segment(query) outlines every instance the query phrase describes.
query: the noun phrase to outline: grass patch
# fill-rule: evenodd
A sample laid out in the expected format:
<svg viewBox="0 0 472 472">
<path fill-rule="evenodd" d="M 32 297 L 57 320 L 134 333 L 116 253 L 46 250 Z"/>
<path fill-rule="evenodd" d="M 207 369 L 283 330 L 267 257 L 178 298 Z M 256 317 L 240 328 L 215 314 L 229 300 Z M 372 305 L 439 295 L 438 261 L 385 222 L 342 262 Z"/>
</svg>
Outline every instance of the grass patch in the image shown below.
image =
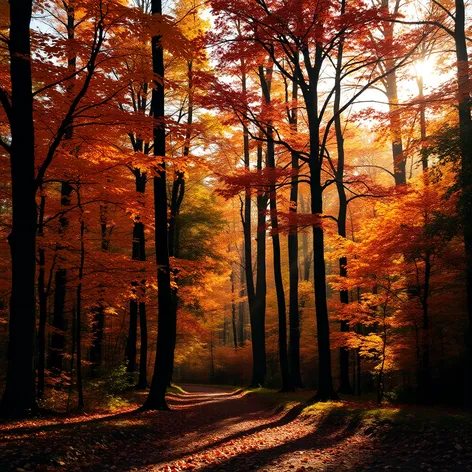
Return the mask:
<svg viewBox="0 0 472 472">
<path fill-rule="evenodd" d="M 460 427 L 470 427 L 472 423 L 472 411 L 447 409 L 442 407 L 432 407 L 405 405 L 392 405 L 378 406 L 373 402 L 363 401 L 357 398 L 342 399 L 338 401 L 320 402 L 310 404 L 306 403 L 315 395 L 313 391 L 300 390 L 295 392 L 285 392 L 281 393 L 275 390 L 266 388 L 246 389 L 249 394 L 254 394 L 265 400 L 269 405 L 287 410 L 297 407 L 302 407 L 300 415 L 322 421 L 328 418 L 333 421 L 347 422 L 365 427 L 387 424 L 394 425 L 408 425 L 416 429 L 421 430 L 428 425 L 447 428 Z"/>
<path fill-rule="evenodd" d="M 187 394 L 188 392 L 186 391 L 181 387 L 177 385 L 172 383 L 167 389 L 167 393 L 183 394 Z"/>
<path fill-rule="evenodd" d="M 257 388 L 245 389 L 248 394 L 255 394 L 274 407 L 279 406 L 288 409 L 295 405 L 305 403 L 314 394 L 312 391 L 300 390 L 293 392 L 280 392 L 276 390 L 260 387 Z"/>
</svg>

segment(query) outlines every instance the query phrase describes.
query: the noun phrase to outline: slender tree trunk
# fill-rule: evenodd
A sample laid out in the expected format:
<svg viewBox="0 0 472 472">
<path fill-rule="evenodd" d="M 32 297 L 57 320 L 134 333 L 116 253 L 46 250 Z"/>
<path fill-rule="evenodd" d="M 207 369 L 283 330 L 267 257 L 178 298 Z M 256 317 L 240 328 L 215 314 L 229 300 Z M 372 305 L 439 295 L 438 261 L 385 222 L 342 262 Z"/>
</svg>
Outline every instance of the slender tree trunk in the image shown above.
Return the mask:
<svg viewBox="0 0 472 472">
<path fill-rule="evenodd" d="M 82 290 L 83 275 L 85 262 L 85 223 L 83 214 L 83 210 L 81 206 L 80 191 L 80 184 L 78 184 L 77 189 L 78 204 L 81 211 L 80 222 L 80 260 L 76 298 L 77 313 L 76 314 L 76 329 L 75 329 L 77 349 L 77 379 L 78 401 L 78 409 L 81 410 L 85 407 L 83 392 L 82 367 L 82 351 L 81 338 L 82 328 L 81 324 Z"/>
<path fill-rule="evenodd" d="M 303 256 L 302 265 L 303 265 L 302 280 L 309 281 L 310 277 L 310 269 L 311 265 L 312 255 L 309 251 L 309 247 L 308 234 L 306 231 L 303 231 L 302 236 L 302 252 Z M 301 209 L 303 213 L 309 211 L 305 203 L 305 199 L 302 195 L 300 202 L 301 202 Z"/>
<path fill-rule="evenodd" d="M 148 339 L 147 330 L 146 307 L 144 299 L 146 281 L 142 280 L 139 284 L 136 280 L 132 286 L 137 287 L 132 291 L 137 295 L 130 300 L 130 322 L 128 332 L 128 337 L 126 351 L 126 355 L 129 361 L 128 368 L 128 372 L 134 372 L 136 368 L 137 319 L 139 313 L 140 337 L 140 352 L 139 375 L 138 383 L 135 388 L 139 390 L 143 390 L 147 388 L 147 357 Z M 132 260 L 146 261 L 145 228 L 139 215 L 136 215 L 133 230 L 132 253 Z M 133 101 L 134 111 L 146 117 L 148 110 L 148 100 L 149 84 L 145 80 L 141 85 L 136 97 Z M 138 200 L 143 208 L 145 204 L 144 194 L 145 195 L 147 180 L 147 174 L 139 168 L 134 168 L 132 172 L 135 177 L 135 186 Z M 139 135 L 129 134 L 134 152 L 141 152 L 149 156 L 150 149 L 149 142 L 145 142 Z M 141 2 L 138 6 L 142 13 L 148 13 L 149 4 L 145 2 Z"/>
<path fill-rule="evenodd" d="M 104 296 L 105 288 L 103 284 L 99 284 L 98 291 L 98 301 L 93 311 L 92 338 L 92 343 L 90 349 L 90 373 L 93 377 L 98 375 L 98 369 L 103 365 L 103 355 L 104 351 L 103 347 L 105 323 L 105 309 Z M 101 251 L 109 251 L 110 237 L 111 234 L 108 229 L 108 204 L 100 204 L 101 247 Z"/>
<path fill-rule="evenodd" d="M 71 342 L 70 361 L 69 370 L 70 380 L 68 394 L 66 411 L 69 412 L 70 410 L 70 403 L 73 389 L 74 371 L 75 356 L 76 346 L 76 308 L 75 303 L 72 307 L 72 317 Z"/>
<path fill-rule="evenodd" d="M 303 388 L 300 370 L 300 324 L 299 301 L 298 289 L 299 275 L 298 228 L 294 227 L 288 236 L 289 281 L 289 361 L 291 378 L 294 387 Z M 293 175 L 291 179 L 290 196 L 290 204 L 289 211 L 295 214 L 298 212 L 298 182 L 299 158 L 298 153 L 292 151 L 292 167 Z M 291 97 L 293 104 L 288 111 L 290 125 L 293 133 L 297 133 L 298 115 L 298 84 L 293 80 Z"/>
<path fill-rule="evenodd" d="M 406 184 L 406 159 L 403 152 L 402 134 L 401 125 L 401 116 L 398 99 L 396 71 L 394 69 L 387 77 L 387 97 L 389 102 L 390 116 L 390 128 L 392 135 L 392 148 L 393 162 L 395 183 L 396 187 Z"/>
<path fill-rule="evenodd" d="M 278 312 L 278 329 L 279 333 L 278 340 L 279 356 L 280 368 L 282 380 L 281 391 L 285 392 L 294 390 L 290 373 L 287 346 L 287 332 L 286 305 L 282 275 L 280 241 L 277 208 L 277 203 L 276 180 L 274 173 L 276 168 L 275 161 L 275 152 L 273 136 L 274 131 L 270 120 L 267 125 L 266 135 L 267 137 L 267 166 L 271 173 L 269 195 L 271 230 L 273 249 L 274 275 L 276 291 Z M 272 63 L 265 72 L 263 65 L 259 67 L 259 74 L 263 96 L 266 106 L 270 106 L 271 102 L 271 85 L 273 66 Z"/>
<path fill-rule="evenodd" d="M 128 373 L 133 374 L 136 370 L 137 337 L 138 313 L 138 303 L 136 299 L 131 299 L 130 302 L 129 320 L 128 339 L 127 337 L 126 352 L 127 364 L 126 368 Z M 135 282 L 132 286 L 136 286 Z M 134 288 L 133 290 L 135 293 L 136 291 Z M 133 377 L 131 374 L 131 380 Z"/>
<path fill-rule="evenodd" d="M 426 172 L 428 168 L 428 157 L 425 151 L 426 141 L 426 107 L 424 99 L 424 79 L 421 73 L 417 75 L 418 97 L 420 108 L 420 132 L 421 144 L 420 149 L 423 172 Z M 426 53 L 424 44 L 423 42 L 422 46 L 421 59 L 424 61 L 426 57 Z"/>
<path fill-rule="evenodd" d="M 340 111 L 341 99 L 341 88 L 343 57 L 344 43 L 344 36 L 339 41 L 338 49 L 335 80 L 335 95 L 333 108 L 337 148 L 337 154 L 336 185 L 338 193 L 339 207 L 337 222 L 338 230 L 338 235 L 344 238 L 347 236 L 346 226 L 348 202 L 344 185 L 344 171 L 345 163 L 344 140 Z M 352 394 L 352 390 L 349 373 L 349 351 L 346 347 L 341 347 L 339 356 L 340 368 L 340 382 L 339 393 Z M 347 278 L 347 258 L 342 256 L 339 260 L 339 271 L 340 277 Z M 347 290 L 341 290 L 339 295 L 342 304 L 349 304 L 349 295 Z M 344 319 L 341 323 L 341 332 L 345 333 L 349 332 L 349 325 Z M 346 1 L 342 0 L 341 5 L 341 15 L 345 14 Z"/>
<path fill-rule="evenodd" d="M 356 349 L 357 369 L 357 395 L 360 397 L 362 394 L 362 366 L 361 361 L 360 348 Z"/>
<path fill-rule="evenodd" d="M 313 233 L 314 286 L 318 344 L 319 366 L 319 380 L 318 391 L 314 398 L 315 401 L 325 401 L 338 398 L 333 387 L 330 342 L 330 334 L 327 301 L 326 274 L 324 251 L 324 231 L 321 224 L 313 224 Z M 318 117 L 317 86 L 319 78 L 319 66 L 310 71 L 310 87 L 303 90 L 306 104 L 309 127 L 310 143 L 310 156 L 309 161 L 310 175 L 311 209 L 312 215 L 323 215 L 323 204 L 322 195 L 323 191 L 321 171 L 322 159 L 319 140 L 320 124 Z M 316 54 L 318 59 L 321 53 L 318 45 Z"/>
<path fill-rule="evenodd" d="M 165 398 L 167 387 L 171 379 L 174 344 L 173 340 L 176 332 L 176 321 L 172 307 L 172 296 L 170 270 L 167 209 L 168 211 L 165 152 L 166 151 L 164 119 L 165 115 L 164 102 L 164 53 L 160 35 L 155 35 L 152 40 L 153 71 L 156 77 L 152 93 L 152 114 L 156 123 L 154 130 L 154 154 L 161 162 L 156 168 L 156 175 L 154 179 L 155 240 L 156 244 L 156 263 L 158 267 L 157 279 L 158 287 L 158 329 L 155 366 L 149 395 L 143 406 L 144 410 L 169 409 Z M 159 23 L 162 13 L 162 5 L 161 0 L 152 0 L 151 11 Z"/>
<path fill-rule="evenodd" d="M 36 408 L 35 369 L 36 304 L 35 293 L 36 261 L 36 238 L 37 222 L 34 139 L 33 108 L 30 44 L 30 26 L 32 11 L 32 0 L 17 0 L 10 3 L 10 34 L 9 43 L 11 86 L 11 105 L 8 111 L 11 128 L 11 181 L 12 203 L 12 228 L 8 239 L 11 253 L 12 275 L 12 287 L 10 305 L 8 359 L 6 386 L 0 409 L 4 414 L 22 416 Z"/>
<path fill-rule="evenodd" d="M 418 382 L 420 397 L 424 403 L 430 402 L 431 388 L 430 355 L 430 340 L 429 297 L 430 293 L 431 263 L 431 256 L 428 251 L 425 258 L 424 281 L 422 289 L 421 303 L 423 312 L 422 338 L 422 352 L 420 370 L 419 382 Z M 417 77 L 418 95 L 418 99 L 420 103 L 420 126 L 421 148 L 420 148 L 424 181 L 425 186 L 429 185 L 428 166 L 428 157 L 425 151 L 426 142 L 426 108 L 424 100 L 424 82 L 422 74 Z M 421 58 L 425 60 L 425 47 L 423 43 Z M 426 228 L 427 222 L 427 216 L 424 223 Z M 421 295 L 421 286 L 419 288 Z"/>
<path fill-rule="evenodd" d="M 170 257 L 178 257 L 180 245 L 179 220 L 180 212 L 185 192 L 185 175 L 184 170 L 179 169 L 174 172 L 174 178 L 170 206 L 169 235 L 169 253 Z M 188 97 L 187 126 L 183 151 L 183 161 L 187 159 L 190 153 L 191 134 L 193 122 L 194 96 L 193 71 L 193 62 L 190 60 L 187 65 L 188 87 Z M 178 273 L 176 269 L 172 270 L 175 283 L 172 288 L 171 298 L 172 314 L 172 318 L 177 319 L 178 303 L 178 288 L 177 283 Z M 176 330 L 173 333 L 172 342 L 173 346 L 172 351 L 172 357 L 170 360 L 170 373 L 169 385 L 172 380 L 174 365 L 174 355 L 177 335 Z"/>
<path fill-rule="evenodd" d="M 148 384 L 147 379 L 147 362 L 148 340 L 147 324 L 146 311 L 146 302 L 139 302 L 139 313 L 140 335 L 140 354 L 139 373 L 138 384 L 136 385 L 136 389 L 146 389 Z"/>
<path fill-rule="evenodd" d="M 383 308 L 383 315 L 382 350 L 382 358 L 380 368 L 378 372 L 377 395 L 377 402 L 379 406 L 382 402 L 384 393 L 384 372 L 386 357 L 387 336 L 386 315 L 386 305 Z"/>
<path fill-rule="evenodd" d="M 242 300 L 245 295 L 245 287 L 244 282 L 245 284 L 244 273 L 244 268 L 243 264 L 240 264 L 239 279 L 239 296 L 241 300 L 238 305 L 238 335 L 237 335 L 239 342 L 239 346 L 243 348 L 245 341 L 245 305 L 246 307 L 245 301 Z"/>
<path fill-rule="evenodd" d="M 133 297 L 130 301 L 130 319 L 126 351 L 126 355 L 128 360 L 127 371 L 133 374 L 136 370 L 137 336 L 138 308 L 139 304 L 146 302 L 139 301 L 144 297 L 145 283 L 144 279 L 140 285 L 137 281 L 133 282 Z M 135 219 L 133 230 L 132 253 L 132 259 L 138 261 L 146 261 L 145 244 L 145 235 L 144 226 L 138 214 Z M 138 196 L 138 200 L 142 200 L 144 206 L 144 195 L 146 187 L 147 177 L 146 173 L 142 173 L 140 169 L 134 169 L 136 191 Z M 142 385 L 138 382 L 139 388 L 145 388 L 147 385 Z M 143 331 L 141 329 L 141 343 L 143 343 Z M 147 345 L 147 339 L 143 344 Z M 142 141 L 139 146 L 142 148 Z"/>
<path fill-rule="evenodd" d="M 244 239 L 244 259 L 246 283 L 250 318 L 253 361 L 253 368 L 251 386 L 256 387 L 263 385 L 265 381 L 266 369 L 265 326 L 266 293 L 265 242 L 265 208 L 263 215 L 258 215 L 256 256 L 257 264 L 256 287 L 254 285 L 254 278 L 252 264 L 251 196 L 251 190 L 248 185 L 245 190 L 244 207 L 244 215 L 242 219 Z M 244 139 L 244 158 L 245 170 L 250 171 L 249 134 L 246 120 L 243 125 Z M 241 60 L 242 78 L 242 87 L 243 95 L 246 95 L 246 67 L 243 59 Z M 258 145 L 258 170 L 260 165 L 262 169 L 262 147 Z M 263 201 L 258 193 L 257 201 L 258 211 L 262 211 Z M 263 219 L 262 230 L 259 225 Z M 264 204 L 267 206 L 267 199 Z"/>
<path fill-rule="evenodd" d="M 424 282 L 423 293 L 421 300 L 423 314 L 422 333 L 422 353 L 420 377 L 419 381 L 420 391 L 420 397 L 424 403 L 428 403 L 432 392 L 431 385 L 430 349 L 430 328 L 429 305 L 430 284 L 431 274 L 431 258 L 430 254 L 427 254 L 425 260 Z"/>
<path fill-rule="evenodd" d="M 236 319 L 236 313 L 235 290 L 235 283 L 234 281 L 235 277 L 234 270 L 234 266 L 232 263 L 232 268 L 230 276 L 231 286 L 231 293 L 232 297 L 231 302 L 231 321 L 233 338 L 233 342 L 235 350 L 237 350 L 238 346 L 237 334 Z"/>
<path fill-rule="evenodd" d="M 289 342 L 289 353 L 290 371 L 294 387 L 303 388 L 300 370 L 300 318 L 298 288 L 299 279 L 298 234 L 296 229 L 288 234 L 289 280 L 289 323 L 290 327 Z M 292 178 L 290 197 L 291 202 L 290 207 L 290 211 L 297 212 L 298 186 L 298 175 Z M 298 156 L 294 152 L 292 155 L 292 169 L 298 169 Z"/>
<path fill-rule="evenodd" d="M 51 339 L 48 358 L 48 366 L 54 375 L 58 375 L 62 372 L 65 344 L 66 321 L 65 316 L 65 309 L 67 274 L 67 270 L 64 267 L 59 267 L 55 274 L 55 282 L 53 320 L 52 324 L 54 329 Z M 71 196 L 72 188 L 68 182 L 61 182 L 61 205 L 65 210 L 71 205 Z M 68 218 L 63 214 L 60 218 L 60 238 L 64 238 L 69 224 Z M 58 244 L 56 249 L 61 266 L 63 257 L 61 255 L 65 248 L 62 244 Z M 68 132 L 67 139 L 72 139 L 72 134 Z"/>
<path fill-rule="evenodd" d="M 66 330 L 64 311 L 66 291 L 66 269 L 58 269 L 55 274 L 54 306 L 53 315 L 53 320 L 52 325 L 54 329 L 51 338 L 48 357 L 48 367 L 55 375 L 59 375 L 62 370 L 65 344 L 65 328 Z"/>
<path fill-rule="evenodd" d="M 56 250 L 58 254 L 58 258 L 60 263 L 55 275 L 55 284 L 53 318 L 53 328 L 48 359 L 48 365 L 53 374 L 58 375 L 62 372 L 66 335 L 65 305 L 67 286 L 67 270 L 63 267 L 61 252 L 65 249 L 62 243 L 58 243 Z M 64 207 L 64 211 L 59 220 L 60 226 L 60 239 L 66 239 L 66 233 L 69 223 L 68 217 L 65 212 L 71 203 L 71 196 L 72 188 L 66 180 L 61 183 L 61 206 Z M 73 42 L 75 38 L 75 9 L 71 2 L 64 3 L 64 7 L 67 15 L 67 36 L 69 43 Z M 76 70 L 76 63 L 77 59 L 75 53 L 71 53 L 68 58 L 68 70 L 69 74 L 73 74 Z M 75 83 L 75 77 L 71 79 L 67 85 L 67 93 L 72 94 Z M 69 126 L 64 138 L 69 141 L 73 139 L 73 127 Z M 68 45 L 73 51 L 72 43 Z"/>
<path fill-rule="evenodd" d="M 259 189 L 257 195 L 257 207 L 256 254 L 256 263 L 257 267 L 255 296 L 252 309 L 254 312 L 251 316 L 251 331 L 256 330 L 252 340 L 256 337 L 256 348 L 253 344 L 253 350 L 257 348 L 257 355 L 258 363 L 255 367 L 254 371 L 253 385 L 264 385 L 266 372 L 266 338 L 265 327 L 266 305 L 267 286 L 266 273 L 266 255 L 267 249 L 266 236 L 267 232 L 266 225 L 266 216 L 268 200 L 269 197 L 265 190 Z M 262 146 L 258 146 L 257 167 L 258 171 L 261 171 L 263 167 L 263 159 Z M 257 383 L 254 382 L 257 378 Z"/>
</svg>

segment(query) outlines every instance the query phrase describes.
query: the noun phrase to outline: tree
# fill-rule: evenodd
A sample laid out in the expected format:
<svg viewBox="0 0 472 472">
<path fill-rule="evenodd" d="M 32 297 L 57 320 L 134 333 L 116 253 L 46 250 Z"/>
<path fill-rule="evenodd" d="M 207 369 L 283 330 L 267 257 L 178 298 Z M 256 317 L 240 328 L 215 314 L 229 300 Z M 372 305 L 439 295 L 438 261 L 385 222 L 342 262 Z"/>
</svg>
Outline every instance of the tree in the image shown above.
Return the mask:
<svg viewBox="0 0 472 472">
<path fill-rule="evenodd" d="M 0 91 L 1 101 L 10 123 L 11 131 L 11 145 L 7 145 L 11 159 L 12 206 L 12 229 L 9 237 L 12 265 L 12 291 L 10 305 L 8 369 L 6 388 L 2 401 L 1 408 L 5 414 L 22 415 L 36 408 L 36 396 L 34 358 L 36 315 L 35 284 L 36 264 L 36 227 L 37 223 L 34 137 L 32 79 L 31 66 L 30 26 L 32 14 L 32 1 L 22 0 L 10 4 L 10 37 L 9 41 L 11 88 L 11 98 L 5 89 Z"/>
<path fill-rule="evenodd" d="M 277 212 L 277 197 L 275 172 L 276 168 L 272 125 L 270 118 L 267 121 L 267 152 L 266 156 L 270 182 L 269 193 L 270 216 L 271 226 L 271 234 L 273 247 L 274 275 L 276 289 L 278 313 L 278 340 L 280 368 L 282 379 L 281 392 L 293 391 L 293 386 L 289 366 L 287 347 L 286 303 L 282 277 L 281 258 L 278 215 Z M 271 86 L 273 70 L 273 64 L 272 62 L 265 68 L 259 65 L 259 75 L 262 91 L 264 108 L 270 113 L 271 99 Z"/>
<path fill-rule="evenodd" d="M 153 70 L 155 75 L 152 96 L 152 115 L 155 121 L 154 128 L 154 155 L 161 161 L 155 169 L 154 186 L 155 233 L 158 292 L 158 332 L 155 367 L 149 394 L 143 406 L 145 410 L 160 409 L 168 409 L 165 397 L 166 391 L 172 375 L 174 350 L 175 346 L 174 341 L 176 334 L 176 322 L 175 313 L 172 309 L 171 272 L 169 257 L 168 222 L 167 209 L 166 162 L 165 157 L 166 145 L 165 141 L 164 78 L 164 56 L 162 44 L 162 37 L 159 33 L 152 36 L 152 46 Z M 156 28 L 162 23 L 162 4 L 160 0 L 152 0 L 151 12 L 156 21 Z"/>
</svg>

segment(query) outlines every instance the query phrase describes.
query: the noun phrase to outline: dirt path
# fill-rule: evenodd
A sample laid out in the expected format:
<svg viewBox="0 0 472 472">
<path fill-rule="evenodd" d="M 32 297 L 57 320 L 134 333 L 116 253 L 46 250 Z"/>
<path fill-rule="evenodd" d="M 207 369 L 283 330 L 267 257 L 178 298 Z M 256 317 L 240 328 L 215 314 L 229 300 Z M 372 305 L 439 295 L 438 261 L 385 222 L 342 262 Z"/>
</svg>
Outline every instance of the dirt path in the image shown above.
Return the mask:
<svg viewBox="0 0 472 472">
<path fill-rule="evenodd" d="M 185 385 L 188 395 L 172 395 L 169 402 L 173 412 L 142 412 L 130 411 L 107 417 L 83 417 L 44 420 L 0 425 L 0 470 L 75 471 L 170 471 L 192 470 L 199 471 L 290 471 L 401 470 L 407 471 L 472 470 L 472 457 L 467 438 L 444 437 L 444 432 L 423 431 L 420 436 L 416 430 L 405 427 L 393 434 L 390 425 L 379 425 L 373 432 L 359 425 L 326 416 L 322 421 L 299 415 L 299 409 L 281 411 L 268 404 L 266 399 L 256 395 L 246 395 L 227 389 Z"/>
</svg>

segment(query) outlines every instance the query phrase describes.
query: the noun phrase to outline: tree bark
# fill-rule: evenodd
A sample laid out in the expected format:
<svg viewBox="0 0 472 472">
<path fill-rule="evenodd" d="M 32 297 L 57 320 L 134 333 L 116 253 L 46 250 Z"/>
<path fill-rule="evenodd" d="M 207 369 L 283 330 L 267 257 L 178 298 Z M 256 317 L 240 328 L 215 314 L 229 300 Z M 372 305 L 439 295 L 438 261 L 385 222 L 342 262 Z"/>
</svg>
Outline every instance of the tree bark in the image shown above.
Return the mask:
<svg viewBox="0 0 472 472">
<path fill-rule="evenodd" d="M 174 174 L 170 206 L 169 235 L 169 253 L 170 257 L 178 257 L 180 247 L 179 234 L 179 220 L 180 212 L 185 192 L 185 174 L 183 170 L 178 169 Z M 190 59 L 187 64 L 188 88 L 188 97 L 187 126 L 183 151 L 183 159 L 186 160 L 190 154 L 190 149 L 191 133 L 193 122 L 194 98 L 193 67 L 193 63 Z M 178 271 L 174 269 L 172 271 L 175 283 L 172 288 L 171 297 L 172 317 L 177 319 L 178 303 L 179 302 L 177 281 Z M 170 375 L 169 384 L 172 380 L 174 365 L 174 359 L 173 354 L 170 360 Z M 173 332 L 172 345 L 173 343 L 172 354 L 175 350 L 177 332 Z"/>
<path fill-rule="evenodd" d="M 241 300 L 238 305 L 238 335 L 237 335 L 240 348 L 243 347 L 245 342 L 245 308 L 246 306 L 245 301 L 242 300 L 245 295 L 245 287 L 244 282 L 245 284 L 244 273 L 244 268 L 243 264 L 240 264 L 239 277 L 239 296 Z"/>
<path fill-rule="evenodd" d="M 344 171 L 345 163 L 344 140 L 340 113 L 341 95 L 341 85 L 342 63 L 344 47 L 344 38 L 341 37 L 338 48 L 335 78 L 335 95 L 333 107 L 335 129 L 337 148 L 337 154 L 336 185 L 338 194 L 339 204 L 337 223 L 339 236 L 346 238 L 347 233 L 346 228 L 347 210 L 348 202 L 344 185 Z M 349 373 L 349 350 L 341 346 L 339 355 L 340 369 L 340 382 L 339 393 L 352 394 L 352 388 Z M 339 271 L 340 277 L 347 278 L 347 258 L 342 256 L 339 260 Z M 347 290 L 341 290 L 339 294 L 341 303 L 344 304 L 349 304 L 349 295 Z M 344 319 L 341 323 L 341 332 L 345 333 L 349 332 L 349 325 Z M 345 14 L 346 1 L 342 0 L 341 5 L 341 15 Z"/>
<path fill-rule="evenodd" d="M 36 272 L 36 239 L 37 221 L 35 165 L 32 82 L 31 71 L 30 28 L 32 9 L 32 0 L 17 0 L 10 3 L 10 36 L 9 43 L 11 86 L 11 105 L 8 112 L 11 128 L 11 181 L 12 203 L 12 229 L 8 239 L 11 253 L 12 275 L 12 287 L 10 305 L 8 359 L 6 386 L 1 405 L 2 412 L 9 415 L 24 415 L 36 408 L 35 367 L 34 357 L 36 320 L 35 280 Z"/>
<path fill-rule="evenodd" d="M 302 265 L 303 269 L 302 274 L 302 280 L 309 281 L 310 277 L 310 270 L 312 258 L 312 254 L 309 251 L 309 247 L 308 234 L 305 230 L 302 234 L 302 252 L 303 256 Z M 302 194 L 300 202 L 301 204 L 301 209 L 303 213 L 307 212 L 308 210 L 305 203 L 305 198 Z"/>
<path fill-rule="evenodd" d="M 147 324 L 146 311 L 146 302 L 139 302 L 139 313 L 140 335 L 140 352 L 139 375 L 138 382 L 135 389 L 146 389 L 148 384 L 147 379 L 147 362 L 148 340 Z"/>
<path fill-rule="evenodd" d="M 137 337 L 138 313 L 138 303 L 136 299 L 130 299 L 129 323 L 128 336 L 127 340 L 126 349 L 126 353 L 127 363 L 126 368 L 128 373 L 132 374 L 136 371 Z M 136 283 L 132 284 L 135 288 Z M 131 374 L 131 380 L 133 377 Z M 135 289 L 132 290 L 136 291 Z"/>
<path fill-rule="evenodd" d="M 230 277 L 231 287 L 231 320 L 233 344 L 236 351 L 238 347 L 237 331 L 236 320 L 236 313 L 235 290 L 235 281 L 234 264 L 232 264 Z"/>
<path fill-rule="evenodd" d="M 172 296 L 170 270 L 167 209 L 168 209 L 165 154 L 166 150 L 165 136 L 164 61 L 164 53 L 160 35 L 154 35 L 152 41 L 153 71 L 155 75 L 154 85 L 152 93 L 152 115 L 155 120 L 154 133 L 154 154 L 161 162 L 156 168 L 156 175 L 153 180 L 154 184 L 155 238 L 156 248 L 156 263 L 158 267 L 157 279 L 158 285 L 158 329 L 156 355 L 153 377 L 149 394 L 142 408 L 146 410 L 169 409 L 165 398 L 167 387 L 171 379 L 174 346 L 173 341 L 176 330 L 176 321 L 172 307 Z M 162 12 L 162 0 L 151 0 L 151 12 L 160 23 Z"/>
<path fill-rule="evenodd" d="M 80 248 L 81 246 L 80 254 L 79 277 L 76 294 L 77 313 L 76 314 L 76 329 L 75 329 L 77 348 L 77 364 L 76 368 L 77 372 L 78 407 L 79 411 L 85 407 L 83 392 L 82 369 L 82 356 L 81 335 L 82 331 L 81 320 L 82 292 L 82 288 L 83 274 L 85 262 L 85 242 L 84 238 L 85 234 L 85 223 L 83 218 L 83 214 L 81 214 L 80 225 Z M 77 191 L 79 202 L 79 207 L 83 213 L 83 209 L 80 206 L 80 190 L 78 185 Z"/>
<path fill-rule="evenodd" d="M 286 305 L 282 275 L 280 241 L 277 208 L 276 178 L 274 173 L 276 168 L 275 161 L 275 150 L 273 136 L 274 131 L 270 120 L 267 125 L 266 133 L 267 141 L 267 167 L 270 173 L 270 183 L 269 196 L 271 227 L 271 233 L 273 249 L 274 276 L 275 282 L 278 312 L 278 346 L 281 377 L 281 387 L 280 391 L 285 392 L 294 390 L 290 373 L 287 346 L 287 334 Z M 265 72 L 263 65 L 259 67 L 259 74 L 264 101 L 266 106 L 270 106 L 271 102 L 271 84 L 273 65 L 271 64 Z"/>
<path fill-rule="evenodd" d="M 135 373 L 137 366 L 136 362 L 137 346 L 137 335 L 138 309 L 140 303 L 146 303 L 139 300 L 144 296 L 145 281 L 141 281 L 140 285 L 136 280 L 132 285 L 133 297 L 130 301 L 130 319 L 126 352 L 128 362 L 127 371 L 131 373 Z M 138 214 L 135 218 L 133 230 L 132 253 L 132 259 L 138 261 L 146 261 L 145 244 L 145 236 L 144 225 L 141 221 Z M 147 175 L 138 169 L 134 169 L 135 181 L 135 188 L 138 196 L 138 200 L 143 197 L 146 189 Z M 141 343 L 143 343 L 143 330 L 141 328 Z M 142 385 L 138 382 L 139 388 L 145 388 L 147 385 Z M 147 338 L 143 344 L 147 346 Z M 144 356 L 147 357 L 147 352 Z M 142 149 L 142 142 L 140 145 Z M 134 150 L 139 151 L 139 149 Z"/>
<path fill-rule="evenodd" d="M 253 351 L 256 349 L 257 363 L 254 367 L 253 380 L 252 385 L 264 385 L 266 372 L 266 338 L 265 327 L 267 287 L 266 272 L 266 257 L 267 249 L 266 236 L 267 232 L 266 223 L 266 216 L 268 200 L 268 195 L 263 189 L 258 190 L 256 201 L 257 209 L 256 252 L 256 263 L 257 267 L 255 295 L 253 301 L 253 305 L 249 304 L 250 311 L 251 333 L 254 331 L 252 338 L 253 346 Z M 257 169 L 260 172 L 263 168 L 263 159 L 262 146 L 258 146 Z"/>
<path fill-rule="evenodd" d="M 300 324 L 299 301 L 298 291 L 299 275 L 298 228 L 295 227 L 288 235 L 289 282 L 289 361 L 291 378 L 294 387 L 303 388 L 300 370 Z M 292 152 L 292 167 L 293 175 L 291 179 L 290 194 L 290 204 L 289 211 L 295 214 L 298 212 L 298 183 L 299 157 L 297 152 Z M 291 98 L 294 105 L 288 110 L 289 122 L 293 133 L 297 133 L 298 115 L 298 85 L 295 79 L 292 83 L 292 91 Z"/>
<path fill-rule="evenodd" d="M 264 386 L 266 371 L 265 324 L 266 298 L 266 250 L 265 233 L 267 198 L 259 190 L 257 198 L 258 219 L 256 253 L 257 270 L 256 279 L 256 285 L 254 285 L 254 279 L 252 263 L 251 190 L 248 185 L 245 190 L 244 207 L 244 215 L 242 219 L 244 240 L 244 260 L 246 284 L 250 317 L 253 365 L 251 387 Z M 247 120 L 243 122 L 244 142 L 244 163 L 246 171 L 250 171 L 249 132 L 247 126 Z M 246 95 L 247 80 L 244 60 L 241 60 L 242 78 L 242 93 Z M 262 170 L 262 146 L 258 145 L 258 170 Z"/>
<path fill-rule="evenodd" d="M 321 224 L 313 224 L 313 235 L 314 285 L 318 344 L 319 366 L 319 380 L 318 391 L 314 398 L 315 401 L 325 401 L 338 398 L 333 388 L 328 311 L 327 304 L 326 271 L 324 253 L 324 231 Z M 309 129 L 310 150 L 309 161 L 310 176 L 311 210 L 313 215 L 323 215 L 323 202 L 322 198 L 323 188 L 321 170 L 323 157 L 320 151 L 320 125 L 318 114 L 317 90 L 320 70 L 322 49 L 317 45 L 315 56 L 315 64 L 311 67 L 307 49 L 302 50 L 306 64 L 309 68 L 309 84 L 302 89 L 306 105 Z"/>
</svg>

